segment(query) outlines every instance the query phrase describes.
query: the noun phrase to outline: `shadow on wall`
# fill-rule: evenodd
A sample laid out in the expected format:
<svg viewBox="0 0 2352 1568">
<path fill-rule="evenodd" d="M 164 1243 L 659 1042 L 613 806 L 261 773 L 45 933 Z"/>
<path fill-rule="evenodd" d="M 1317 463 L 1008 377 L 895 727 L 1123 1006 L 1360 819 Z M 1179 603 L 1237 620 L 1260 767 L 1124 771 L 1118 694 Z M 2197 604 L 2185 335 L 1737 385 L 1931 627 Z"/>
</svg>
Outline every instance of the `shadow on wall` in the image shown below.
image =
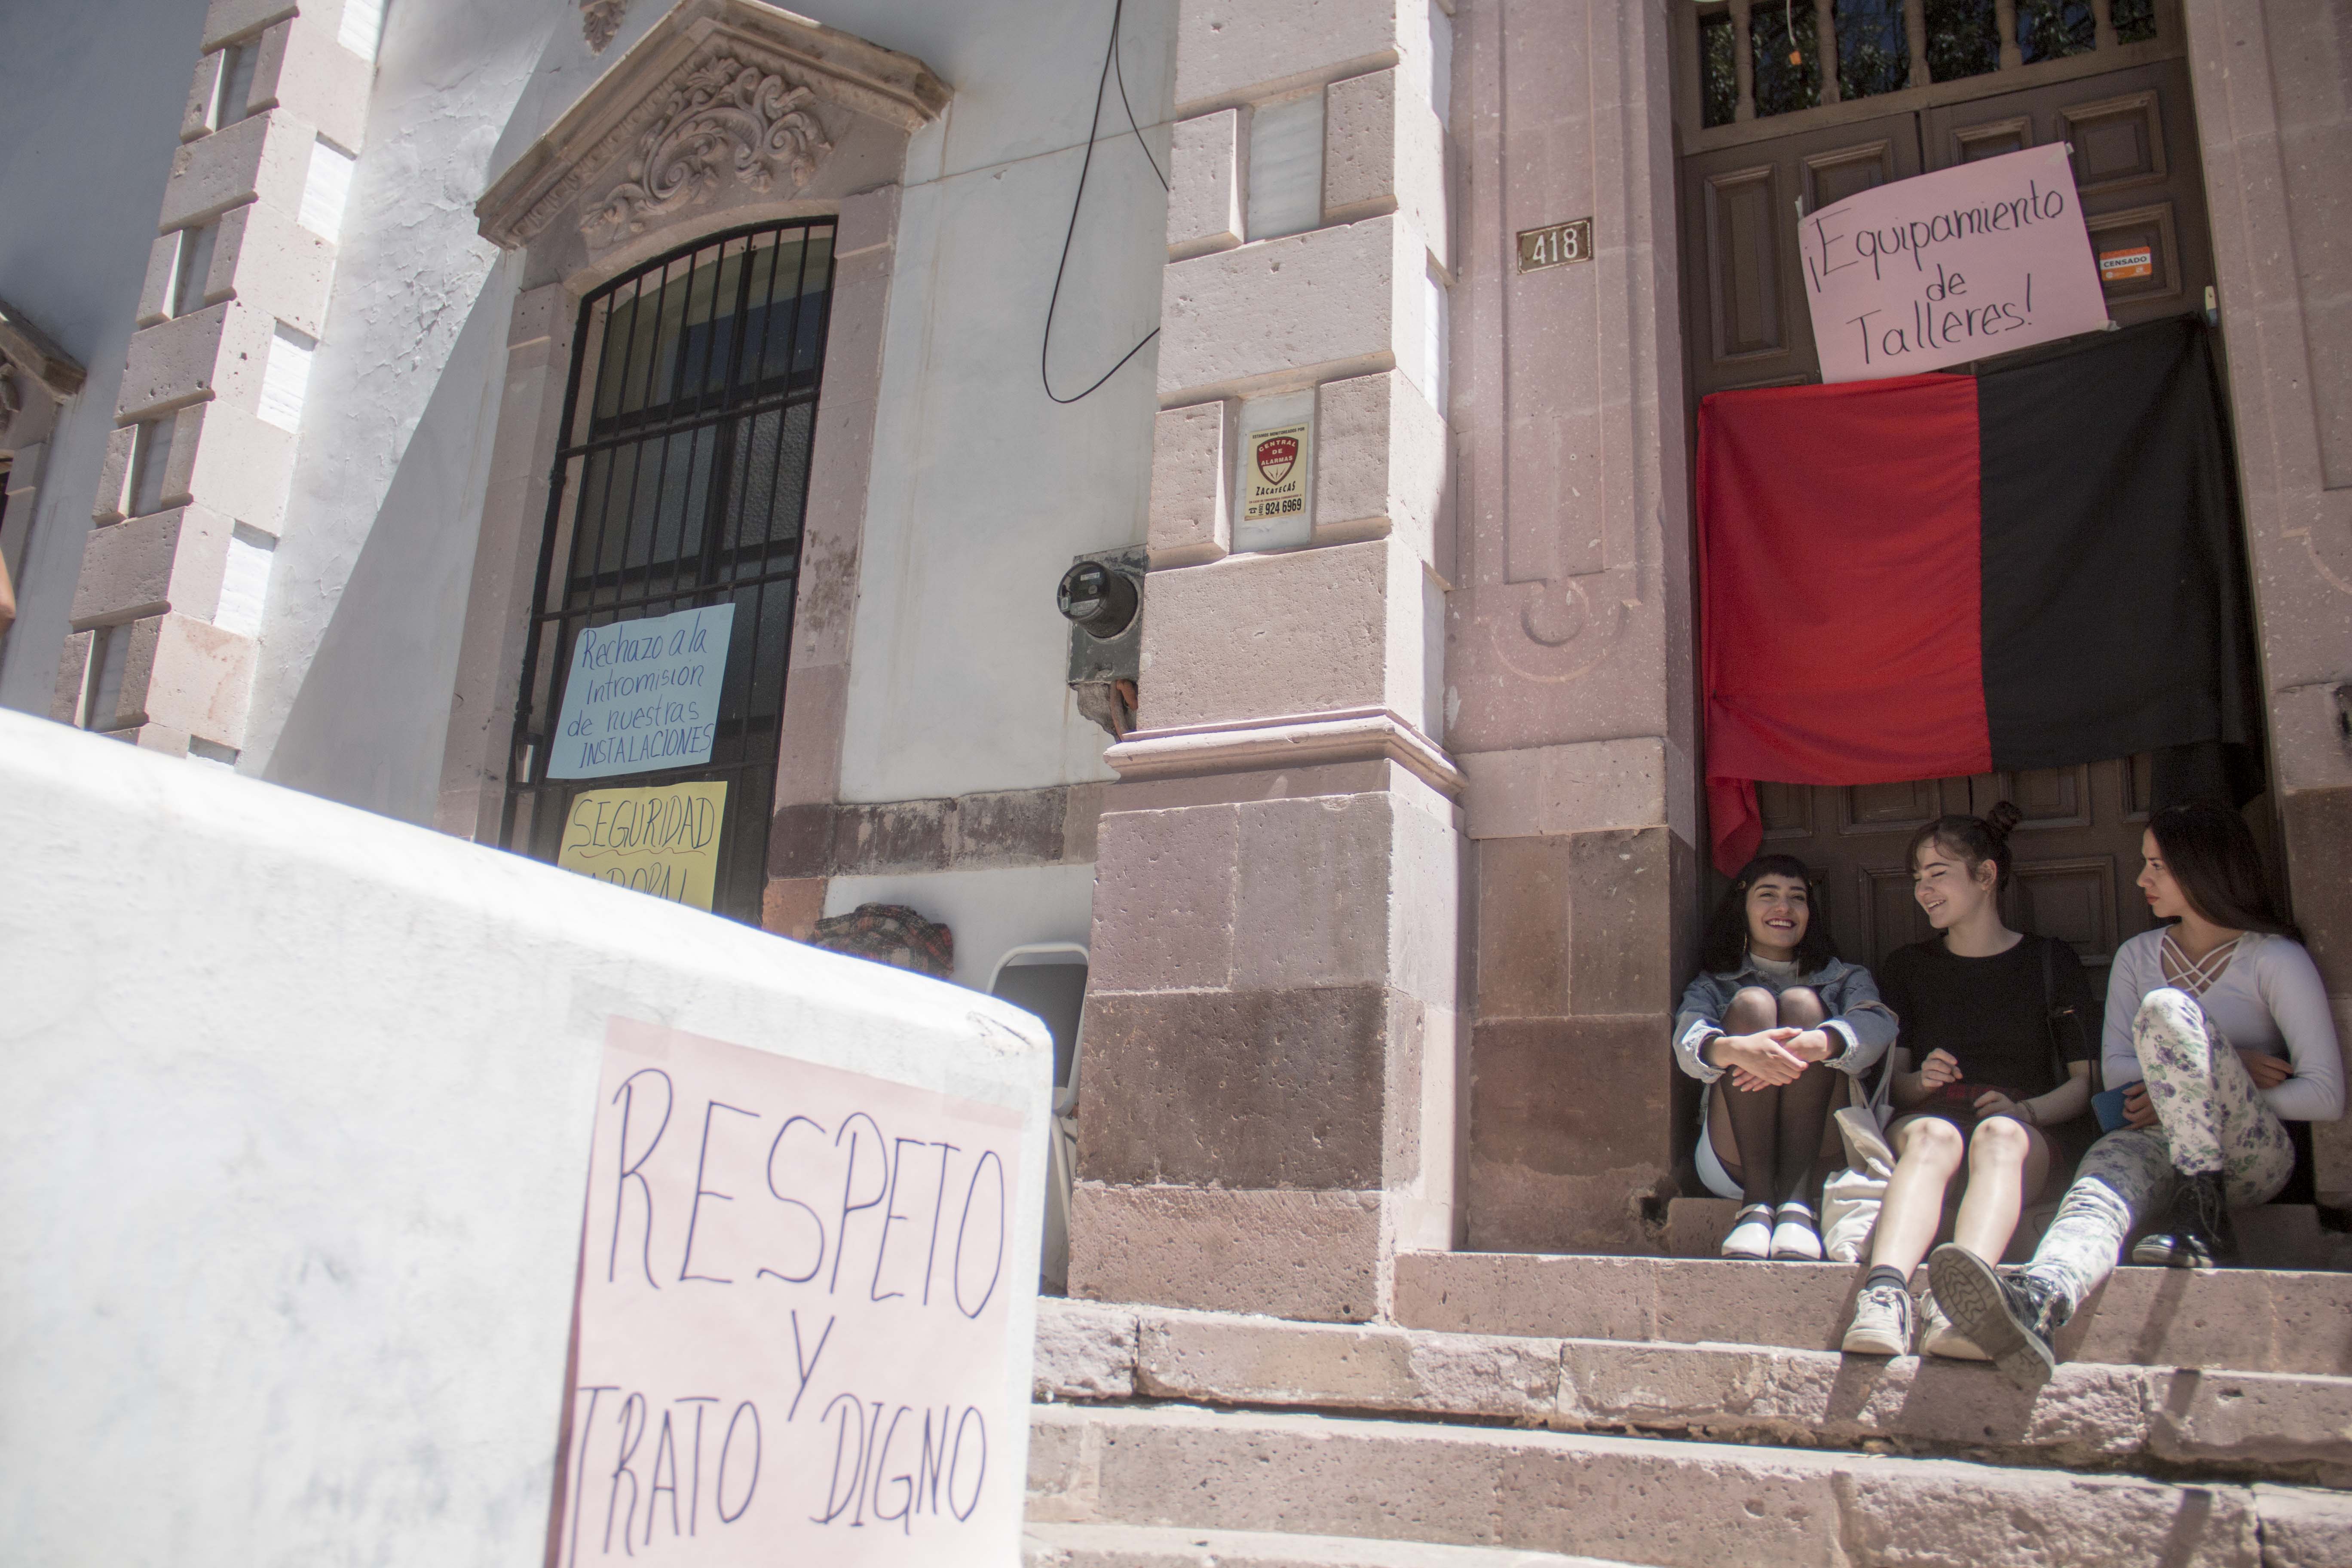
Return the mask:
<svg viewBox="0 0 2352 1568">
<path fill-rule="evenodd" d="M 514 299 L 511 270 L 503 265 L 492 270 L 474 301 L 295 694 L 263 777 L 309 793 L 428 826 L 433 819 L 503 376 L 503 344 Z M 273 592 L 273 614 L 285 615 L 282 583 Z"/>
</svg>

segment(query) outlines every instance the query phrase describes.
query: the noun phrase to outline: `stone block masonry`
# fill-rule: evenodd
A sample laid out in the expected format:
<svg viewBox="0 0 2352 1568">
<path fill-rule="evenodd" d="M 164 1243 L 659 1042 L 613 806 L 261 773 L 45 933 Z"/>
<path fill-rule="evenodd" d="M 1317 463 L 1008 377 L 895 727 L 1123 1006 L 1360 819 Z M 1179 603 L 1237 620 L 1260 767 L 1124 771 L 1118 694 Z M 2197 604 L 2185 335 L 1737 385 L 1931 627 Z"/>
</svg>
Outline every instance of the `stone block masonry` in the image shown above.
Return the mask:
<svg viewBox="0 0 2352 1568">
<path fill-rule="evenodd" d="M 247 530 L 261 581 L 242 584 L 249 597 L 266 590 L 267 544 L 286 528 L 285 501 L 311 353 L 325 319 L 343 196 L 362 135 L 374 62 L 341 25 L 343 0 L 214 0 L 206 24 L 116 410 L 118 425 L 103 468 L 52 712 L 58 720 L 160 749 L 231 762 L 243 744 L 258 628 L 215 626 L 235 532 Z"/>
<path fill-rule="evenodd" d="M 1452 23 L 1431 0 L 1293 0 L 1262 7 L 1181 0 L 1153 479 L 1139 729 L 1107 754 L 1122 777 L 1103 799 L 1070 1280 L 1073 1294 L 1359 1321 L 1383 1310 L 1398 1246 L 1450 1246 L 1458 1227 L 1460 772 L 1444 753 L 1438 662 L 1446 583 L 1438 574 L 1446 453 L 1442 322 L 1449 247 L 1434 42 Z M 1243 400 L 1302 395 L 1321 496 L 1293 549 L 1234 552 Z M 1283 139 L 1279 154 L 1253 152 L 1262 110 Z M 1300 126 L 1322 142 L 1301 184 Z"/>
<path fill-rule="evenodd" d="M 1300 1409 L 1795 1447 L 1853 1449 L 2095 1470 L 2189 1467 L 2237 1479 L 2342 1487 L 2352 1479 L 2352 1379 L 2330 1374 L 2338 1363 L 2273 1371 L 2279 1358 L 2259 1330 L 2209 1348 L 2219 1359 L 2203 1367 L 2171 1364 L 2165 1309 L 2116 1300 L 2114 1323 L 2037 1391 L 2019 1391 L 1988 1365 L 1932 1358 L 1843 1358 L 1833 1350 L 1658 1337 L 1575 1337 L 1388 1324 L 1305 1324 L 1247 1315 L 1049 1300 L 1041 1303 L 1034 1397 L 1050 1402 L 1173 1400 L 1210 1405 Z M 1572 1327 L 1628 1331 L 1644 1326 L 1592 1321 Z M 1843 1317 L 1833 1310 L 1802 1315 L 1807 1322 Z M 1833 1271 L 1845 1288 L 1858 1271 Z"/>
<path fill-rule="evenodd" d="M 1463 502 L 1444 667 L 1450 743 L 1469 777 L 1468 829 L 1474 842 L 1475 993 L 1467 1163 L 1468 1245 L 1493 1249 L 1654 1250 L 1678 1148 L 1667 1015 L 1698 922 L 1690 564 L 1666 16 L 1663 8 L 1571 0 L 1545 7 L 1465 6 L 1455 41 L 1457 95 L 1479 105 L 1461 151 L 1467 176 L 1457 233 L 1471 237 L 1453 311 L 1455 489 Z M 1591 261 L 1520 274 L 1510 237 L 1517 230 L 1591 216 L 1596 248 Z"/>
<path fill-rule="evenodd" d="M 1726 1562 L 1792 1568 L 1832 1563 L 1871 1568 L 1934 1564 L 2036 1564 L 2159 1562 L 2193 1568 L 2242 1568 L 2339 1562 L 2352 1512 L 2339 1495 L 2292 1488 L 2168 1482 L 1916 1458 L 1253 1411 L 1048 1405 L 1037 1409 L 1030 1450 L 1031 1519 L 1052 1523 L 1162 1526 L 1550 1552 L 1665 1568 L 1716 1568 Z"/>
</svg>

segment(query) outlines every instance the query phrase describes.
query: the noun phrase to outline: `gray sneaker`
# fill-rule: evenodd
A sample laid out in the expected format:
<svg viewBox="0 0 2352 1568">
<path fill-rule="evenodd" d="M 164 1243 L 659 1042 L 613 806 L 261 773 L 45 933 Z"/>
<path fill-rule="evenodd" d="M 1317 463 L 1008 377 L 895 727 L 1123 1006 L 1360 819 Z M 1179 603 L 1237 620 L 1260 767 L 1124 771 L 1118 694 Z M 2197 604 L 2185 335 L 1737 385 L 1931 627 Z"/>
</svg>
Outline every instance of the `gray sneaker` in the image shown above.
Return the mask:
<svg viewBox="0 0 2352 1568">
<path fill-rule="evenodd" d="M 1919 1300 L 1919 1350 L 1921 1354 L 1983 1362 L 1990 1359 L 1983 1350 L 1958 1331 L 1936 1299 L 1931 1290 Z"/>
<path fill-rule="evenodd" d="M 1843 1338 L 1843 1350 L 1849 1353 L 1886 1356 L 1911 1354 L 1914 1303 L 1908 1289 L 1901 1284 L 1883 1283 L 1865 1288 L 1858 1296 L 1852 1322 Z"/>
</svg>

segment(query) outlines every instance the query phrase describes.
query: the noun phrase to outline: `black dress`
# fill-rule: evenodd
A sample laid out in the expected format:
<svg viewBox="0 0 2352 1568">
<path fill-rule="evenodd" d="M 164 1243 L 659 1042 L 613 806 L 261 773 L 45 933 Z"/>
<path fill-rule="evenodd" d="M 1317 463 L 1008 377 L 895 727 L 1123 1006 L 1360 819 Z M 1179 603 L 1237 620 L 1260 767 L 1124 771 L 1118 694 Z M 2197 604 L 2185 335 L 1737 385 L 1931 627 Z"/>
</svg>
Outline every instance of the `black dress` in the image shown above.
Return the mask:
<svg viewBox="0 0 2352 1568">
<path fill-rule="evenodd" d="M 1982 958 L 1950 954 L 1940 938 L 1903 947 L 1876 969 L 1883 996 L 1898 1016 L 1898 1044 L 1907 1051 L 1914 1072 L 1933 1049 L 1946 1050 L 1959 1065 L 1966 1093 L 1953 1092 L 1915 1108 L 1895 1108 L 1896 1116 L 1937 1115 L 1969 1132 L 1978 1120 L 1966 1107 L 1986 1089 L 1999 1089 L 2015 1102 L 2033 1098 L 2061 1086 L 2060 1064 L 2095 1059 L 2098 1008 L 2079 959 L 2067 943 L 2027 934 L 2003 952 Z M 2057 1150 L 2070 1161 L 2088 1145 L 2096 1124 L 2086 1111 L 2069 1122 L 2043 1130 Z M 2053 1007 L 2074 1009 L 2072 1017 L 2053 1027 Z"/>
</svg>

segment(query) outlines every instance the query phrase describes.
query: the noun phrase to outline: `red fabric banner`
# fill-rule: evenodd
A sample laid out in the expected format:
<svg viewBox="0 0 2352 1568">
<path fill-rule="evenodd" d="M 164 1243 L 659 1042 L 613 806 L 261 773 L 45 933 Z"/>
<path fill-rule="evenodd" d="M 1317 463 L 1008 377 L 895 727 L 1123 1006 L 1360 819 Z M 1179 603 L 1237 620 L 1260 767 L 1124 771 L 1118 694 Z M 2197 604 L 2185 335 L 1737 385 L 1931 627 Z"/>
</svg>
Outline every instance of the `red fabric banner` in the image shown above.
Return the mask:
<svg viewBox="0 0 2352 1568">
<path fill-rule="evenodd" d="M 1761 843 L 1754 782 L 1846 784 L 1975 774 L 1991 767 L 1980 648 L 1981 570 L 1978 382 L 1968 375 L 1930 374 L 1873 382 L 1718 393 L 1701 402 L 1697 467 L 1706 760 L 1714 860 L 1730 875 Z"/>
</svg>

